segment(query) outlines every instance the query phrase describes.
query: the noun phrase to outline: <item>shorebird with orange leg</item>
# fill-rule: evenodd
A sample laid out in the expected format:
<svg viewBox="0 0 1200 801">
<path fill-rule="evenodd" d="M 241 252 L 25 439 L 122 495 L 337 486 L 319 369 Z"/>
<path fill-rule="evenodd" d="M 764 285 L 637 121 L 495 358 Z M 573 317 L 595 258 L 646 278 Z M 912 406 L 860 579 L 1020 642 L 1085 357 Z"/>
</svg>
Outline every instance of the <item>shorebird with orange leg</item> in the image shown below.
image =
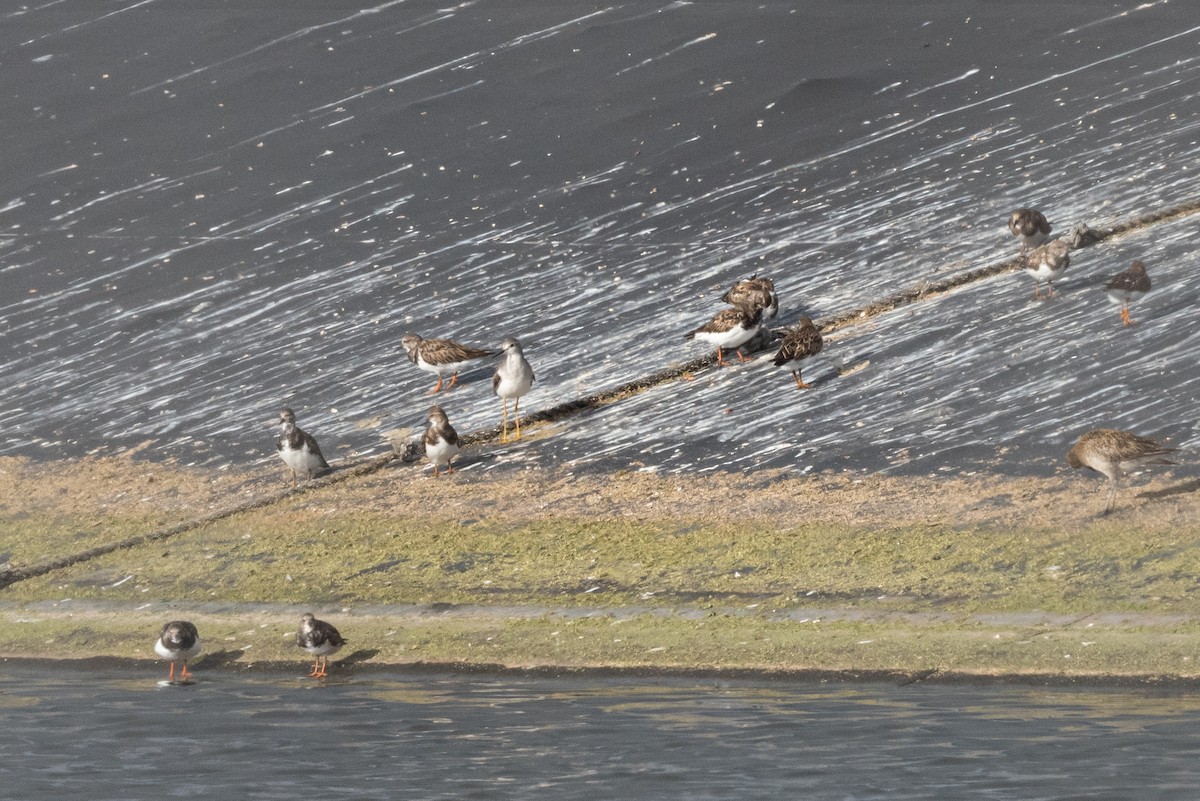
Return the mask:
<svg viewBox="0 0 1200 801">
<path fill-rule="evenodd" d="M 495 355 L 492 351 L 472 347 L 447 339 L 424 339 L 418 335 L 409 333 L 402 336 L 401 343 L 408 357 L 419 369 L 437 374 L 437 383 L 430 394 L 436 394 L 442 390 L 444 375 L 451 375 L 451 380 L 445 388 L 448 391 L 456 385 L 459 372 L 467 367 L 474 360 Z"/>
<path fill-rule="evenodd" d="M 451 462 L 460 451 L 459 438 L 456 431 L 450 423 L 446 414 L 440 406 L 434 405 L 428 410 L 428 426 L 422 438 L 425 448 L 426 455 L 433 467 L 433 478 L 439 477 L 439 465 L 445 465 L 447 474 L 454 472 Z"/>
<path fill-rule="evenodd" d="M 1176 449 L 1163 446 L 1155 440 L 1117 429 L 1094 429 L 1083 434 L 1067 453 L 1068 465 L 1074 469 L 1087 468 L 1105 475 L 1109 480 L 1109 493 L 1104 514 L 1111 513 L 1115 506 L 1117 481 L 1131 470 L 1142 465 L 1155 464 L 1176 464 L 1164 458 Z"/>
<path fill-rule="evenodd" d="M 277 449 L 280 456 L 292 471 L 292 487 L 297 486 L 297 473 L 304 473 L 308 479 L 312 479 L 323 470 L 329 469 L 330 465 L 326 462 L 316 441 L 311 435 L 297 427 L 293 410 L 285 407 L 280 413 L 280 434 L 277 441 Z"/>
<path fill-rule="evenodd" d="M 176 665 L 180 665 L 179 683 L 189 683 L 191 675 L 186 662 L 200 653 L 201 643 L 196 626 L 189 621 L 170 621 L 163 626 L 154 646 L 155 652 L 163 659 L 170 662 L 168 682 L 174 684 Z"/>
<path fill-rule="evenodd" d="M 724 349 L 736 349 L 752 339 L 761 330 L 763 309 L 739 306 L 723 310 L 702 326 L 688 333 L 685 338 L 701 340 L 716 346 L 718 366 L 727 366 L 723 353 Z M 741 353 L 737 351 L 738 361 L 746 361 Z"/>
<path fill-rule="evenodd" d="M 1054 297 L 1053 281 L 1061 278 L 1070 263 L 1069 246 L 1064 240 L 1056 240 L 1039 247 L 1025 256 L 1024 270 L 1035 280 L 1034 300 L 1042 299 L 1039 286 L 1043 281 L 1047 284 L 1046 300 Z"/>
<path fill-rule="evenodd" d="M 503 401 L 502 433 L 501 443 L 508 443 L 508 400 L 513 399 L 513 415 L 515 426 L 515 440 L 520 440 L 521 436 L 519 412 L 519 399 L 532 389 L 535 376 L 529 362 L 525 359 L 521 345 L 515 338 L 508 337 L 501 344 L 502 358 L 493 374 L 493 393 Z"/>
<path fill-rule="evenodd" d="M 317 619 L 310 613 L 304 613 L 296 637 L 297 646 L 314 656 L 314 663 L 309 678 L 327 678 L 328 657 L 340 649 L 346 642 L 335 627 L 324 621 Z"/>
<path fill-rule="evenodd" d="M 1129 268 L 1116 275 L 1105 287 L 1107 293 L 1111 302 L 1121 304 L 1121 319 L 1125 326 L 1137 325 L 1135 321 L 1130 318 L 1129 304 L 1145 295 L 1151 288 L 1151 283 L 1143 261 L 1135 260 Z"/>
<path fill-rule="evenodd" d="M 808 316 L 800 317 L 796 326 L 787 332 L 774 359 L 775 366 L 790 370 L 798 389 L 806 389 L 812 386 L 804 382 L 801 375 L 801 361 L 819 353 L 823 346 L 823 340 L 819 330 Z"/>
</svg>

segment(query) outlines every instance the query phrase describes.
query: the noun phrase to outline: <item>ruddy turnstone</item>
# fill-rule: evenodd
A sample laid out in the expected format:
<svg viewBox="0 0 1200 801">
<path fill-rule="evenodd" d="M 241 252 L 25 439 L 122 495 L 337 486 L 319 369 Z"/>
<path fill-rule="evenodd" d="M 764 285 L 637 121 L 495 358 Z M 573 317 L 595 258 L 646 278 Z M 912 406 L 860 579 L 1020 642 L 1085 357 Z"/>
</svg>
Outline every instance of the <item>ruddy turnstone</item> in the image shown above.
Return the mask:
<svg viewBox="0 0 1200 801">
<path fill-rule="evenodd" d="M 1060 278 L 1070 264 L 1069 244 L 1062 240 L 1056 240 L 1037 248 L 1025 256 L 1025 270 L 1035 281 L 1035 288 L 1034 299 L 1041 299 L 1040 282 L 1046 282 L 1048 287 L 1046 297 L 1051 299 L 1054 295 L 1052 281 Z"/>
<path fill-rule="evenodd" d="M 1146 271 L 1145 265 L 1139 260 L 1135 260 L 1129 268 L 1118 274 L 1106 285 L 1105 289 L 1111 301 L 1122 305 L 1121 318 L 1124 325 L 1129 326 L 1137 323 L 1130 318 L 1129 303 L 1141 297 L 1151 289 L 1151 282 Z"/>
<path fill-rule="evenodd" d="M 1084 433 L 1067 453 L 1068 464 L 1075 469 L 1085 467 L 1103 474 L 1109 479 L 1110 487 L 1105 515 L 1114 509 L 1117 480 L 1135 467 L 1146 464 L 1175 464 L 1164 457 L 1175 450 L 1161 445 L 1152 439 L 1115 429 L 1096 429 Z"/>
<path fill-rule="evenodd" d="M 467 367 L 472 360 L 495 355 L 495 352 L 467 346 L 448 339 L 424 339 L 418 335 L 409 333 L 402 336 L 401 343 L 408 357 L 419 369 L 437 374 L 437 383 L 431 394 L 435 394 L 441 390 L 444 376 L 450 374 L 452 378 L 446 389 L 452 388 L 457 382 L 458 373 Z"/>
<path fill-rule="evenodd" d="M 190 681 L 191 675 L 186 662 L 201 652 L 201 643 L 196 626 L 189 621 L 170 621 L 163 626 L 154 646 L 155 652 L 163 659 L 170 663 L 168 682 L 174 683 L 176 663 L 181 664 L 179 682 Z"/>
<path fill-rule="evenodd" d="M 778 299 L 772 279 L 752 276 L 735 284 L 722 296 L 721 300 L 733 306 L 762 309 L 762 319 L 764 323 L 774 318 L 778 311 Z"/>
<path fill-rule="evenodd" d="M 503 400 L 502 442 L 507 442 L 508 399 L 514 399 L 513 415 L 515 423 L 515 440 L 521 439 L 519 412 L 519 398 L 530 391 L 534 380 L 534 373 L 530 365 L 523 355 L 522 347 L 515 338 L 510 337 L 503 340 L 501 347 L 503 356 L 494 373 L 492 383 L 494 393 Z"/>
<path fill-rule="evenodd" d="M 280 413 L 280 433 L 277 444 L 279 455 L 292 471 L 293 487 L 297 485 L 297 473 L 303 472 L 310 480 L 321 471 L 330 467 L 323 456 L 315 439 L 295 425 L 295 415 L 292 409 L 284 408 Z"/>
<path fill-rule="evenodd" d="M 1024 254 L 1028 248 L 1037 246 L 1046 241 L 1052 229 L 1051 225 L 1040 211 L 1026 208 L 1021 208 L 1012 212 L 1010 216 L 1008 226 L 1012 235 L 1022 237 L 1021 253 Z"/>
<path fill-rule="evenodd" d="M 797 388 L 806 389 L 811 386 L 803 381 L 801 374 L 801 361 L 820 352 L 823 346 L 823 339 L 818 329 L 809 317 L 805 316 L 800 318 L 797 325 L 787 332 L 774 359 L 775 366 L 785 368 L 791 371 Z"/>
<path fill-rule="evenodd" d="M 317 619 L 310 613 L 304 613 L 296 637 L 297 646 L 314 656 L 314 664 L 309 677 L 322 678 L 327 676 L 328 657 L 340 649 L 346 642 L 335 627 L 324 621 Z"/>
<path fill-rule="evenodd" d="M 439 465 L 445 465 L 447 474 L 454 472 L 450 461 L 460 452 L 458 434 L 449 422 L 446 414 L 440 406 L 434 405 L 429 409 L 428 416 L 429 425 L 423 436 L 426 454 L 433 467 L 433 477 L 437 479 Z"/>
<path fill-rule="evenodd" d="M 716 346 L 718 365 L 723 366 L 727 364 L 723 355 L 723 349 L 736 349 L 754 337 L 761 328 L 763 309 L 738 306 L 721 311 L 704 325 L 688 333 L 684 338 L 701 340 Z M 745 361 L 744 357 L 738 352 L 738 361 Z"/>
</svg>

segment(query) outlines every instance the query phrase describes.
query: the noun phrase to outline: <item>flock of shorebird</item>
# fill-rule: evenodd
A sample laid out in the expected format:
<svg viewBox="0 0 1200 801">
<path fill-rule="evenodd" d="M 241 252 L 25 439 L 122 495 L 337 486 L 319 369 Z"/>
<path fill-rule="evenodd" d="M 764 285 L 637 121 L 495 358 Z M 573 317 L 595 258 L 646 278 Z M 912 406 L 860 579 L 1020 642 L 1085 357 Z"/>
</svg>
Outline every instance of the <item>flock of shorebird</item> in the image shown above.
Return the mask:
<svg viewBox="0 0 1200 801">
<path fill-rule="evenodd" d="M 169 664 L 168 683 L 190 683 L 191 676 L 186 663 L 201 653 L 201 641 L 197 627 L 189 621 L 178 620 L 166 623 L 162 628 L 154 644 L 154 651 Z M 296 645 L 313 656 L 315 662 L 308 676 L 315 678 L 327 677 L 328 657 L 338 651 L 346 641 L 334 626 L 316 618 L 309 612 L 302 616 L 296 635 Z M 179 677 L 176 681 L 176 665 L 180 666 Z"/>
<path fill-rule="evenodd" d="M 492 378 L 493 393 L 503 402 L 501 439 L 508 442 L 508 401 L 513 400 L 514 439 L 520 440 L 519 400 L 531 390 L 535 375 L 516 338 L 506 338 L 498 351 L 476 348 L 446 339 L 425 339 L 413 333 L 402 337 L 403 349 L 416 367 L 438 376 L 432 395 L 455 387 L 459 372 L 478 359 L 500 356 Z M 726 366 L 725 351 L 732 350 L 742 362 L 745 358 L 739 349 L 751 341 L 778 312 L 779 302 L 772 279 L 754 276 L 736 283 L 720 299 L 729 306 L 685 336 L 716 346 L 718 366 Z M 1104 428 L 1085 432 L 1069 450 L 1066 460 L 1072 469 L 1085 467 L 1105 475 L 1110 482 L 1105 514 L 1114 509 L 1117 481 L 1130 469 L 1147 464 L 1173 464 L 1164 458 L 1174 450 L 1155 441 L 1126 431 Z M 1068 242 L 1049 239 L 1052 227 L 1040 211 L 1020 208 L 1010 215 L 1009 230 L 1020 239 L 1023 268 L 1035 279 L 1035 299 L 1042 299 L 1041 283 L 1047 284 L 1045 299 L 1054 297 L 1053 281 L 1059 279 L 1070 263 Z M 329 467 L 314 437 L 297 427 L 292 409 L 282 409 L 279 418 L 278 453 L 292 472 L 293 487 L 301 473 L 310 479 Z M 819 329 L 806 315 L 784 334 L 773 364 L 789 370 L 798 389 L 810 388 L 801 377 L 802 361 L 822 351 L 823 341 Z M 175 682 L 176 664 L 181 664 L 180 681 L 190 680 L 187 662 L 201 651 L 198 629 L 188 621 L 171 621 L 163 627 L 154 647 L 157 654 L 171 663 L 168 681 Z M 428 411 L 428 427 L 421 438 L 435 478 L 443 465 L 447 473 L 453 472 L 452 461 L 459 452 L 459 437 L 441 406 L 434 405 Z M 296 643 L 315 658 L 309 677 L 326 677 L 329 657 L 346 642 L 335 627 L 305 613 L 296 636 Z M 1128 305 L 1150 290 L 1151 284 L 1143 263 L 1135 260 L 1130 268 L 1115 276 L 1104 288 L 1112 302 L 1120 304 L 1123 325 L 1134 325 Z"/>
<path fill-rule="evenodd" d="M 476 360 L 501 355 L 492 378 L 493 393 L 503 401 L 501 442 L 509 442 L 508 405 L 512 399 L 515 440 L 521 439 L 519 401 L 532 388 L 535 375 L 516 338 L 505 338 L 498 352 L 470 346 L 448 339 L 426 339 L 410 332 L 400 340 L 408 359 L 418 368 L 438 376 L 431 395 L 454 388 L 460 372 Z M 726 366 L 725 352 L 732 350 L 740 361 L 746 361 L 740 348 L 751 342 L 778 313 L 780 303 L 771 278 L 753 276 L 735 283 L 720 299 L 728 306 L 685 336 L 715 346 L 718 366 Z M 1086 467 L 1106 475 L 1111 485 L 1106 513 L 1114 509 L 1116 481 L 1137 464 L 1167 463 L 1163 456 L 1171 451 L 1152 440 L 1115 429 L 1100 429 L 1083 434 L 1067 456 L 1071 467 Z M 1008 230 L 1021 241 L 1020 257 L 1023 269 L 1034 279 L 1034 299 L 1054 298 L 1053 282 L 1062 276 L 1070 264 L 1071 245 L 1063 239 L 1049 239 L 1053 227 L 1041 211 L 1023 207 L 1010 213 Z M 278 453 L 292 471 L 293 486 L 301 473 L 310 478 L 329 467 L 313 437 L 297 427 L 291 408 L 280 412 Z M 803 361 L 821 352 L 824 343 L 819 329 L 808 316 L 803 316 L 784 333 L 773 363 L 790 371 L 797 389 L 809 389 L 800 372 Z M 435 478 L 443 466 L 448 474 L 460 449 L 458 435 L 441 405 L 433 405 L 428 412 L 428 425 L 421 439 Z M 1144 263 L 1137 261 L 1111 279 L 1104 287 L 1110 300 L 1120 305 L 1123 325 L 1135 325 L 1128 307 L 1152 288 Z"/>
</svg>

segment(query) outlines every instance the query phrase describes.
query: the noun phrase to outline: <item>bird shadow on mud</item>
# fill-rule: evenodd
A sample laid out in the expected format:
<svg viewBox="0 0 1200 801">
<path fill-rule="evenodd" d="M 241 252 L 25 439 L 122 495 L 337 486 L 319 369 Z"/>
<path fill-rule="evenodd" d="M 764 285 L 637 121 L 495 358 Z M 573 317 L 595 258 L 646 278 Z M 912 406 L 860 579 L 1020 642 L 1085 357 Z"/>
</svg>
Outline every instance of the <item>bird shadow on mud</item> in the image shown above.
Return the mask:
<svg viewBox="0 0 1200 801">
<path fill-rule="evenodd" d="M 338 660 L 338 664 L 351 668 L 375 658 L 380 653 L 380 649 L 359 649 Z"/>
<path fill-rule="evenodd" d="M 243 649 L 227 649 L 223 650 L 206 653 L 196 662 L 202 663 L 207 667 L 219 665 L 228 665 L 236 662 L 244 656 L 245 652 Z"/>
<path fill-rule="evenodd" d="M 1194 493 L 1200 490 L 1200 477 L 1186 481 L 1158 490 L 1150 490 L 1139 492 L 1135 497 L 1156 500 L 1174 496 Z"/>
</svg>

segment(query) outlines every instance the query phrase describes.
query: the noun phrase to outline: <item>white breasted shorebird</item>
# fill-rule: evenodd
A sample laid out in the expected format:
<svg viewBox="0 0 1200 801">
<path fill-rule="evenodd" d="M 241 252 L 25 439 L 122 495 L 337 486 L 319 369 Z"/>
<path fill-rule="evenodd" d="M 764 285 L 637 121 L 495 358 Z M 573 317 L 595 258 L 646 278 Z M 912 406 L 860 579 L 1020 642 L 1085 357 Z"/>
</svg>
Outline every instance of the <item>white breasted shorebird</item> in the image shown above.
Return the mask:
<svg viewBox="0 0 1200 801">
<path fill-rule="evenodd" d="M 460 452 L 458 435 L 441 406 L 433 405 L 428 412 L 428 426 L 422 438 L 425 448 L 426 455 L 433 467 L 433 477 L 438 478 L 439 465 L 445 465 L 447 474 L 454 472 L 450 461 Z"/>
<path fill-rule="evenodd" d="M 492 382 L 494 394 L 501 398 L 503 403 L 502 432 L 502 442 L 508 442 L 508 399 L 514 399 L 513 414 L 515 425 L 515 434 L 514 439 L 519 440 L 521 436 L 519 412 L 519 399 L 531 390 L 534 380 L 534 373 L 529 363 L 524 357 L 521 345 L 515 338 L 509 337 L 501 342 L 502 357 L 495 370 Z"/>
<path fill-rule="evenodd" d="M 435 394 L 442 390 L 444 375 L 452 375 L 451 380 L 446 387 L 447 391 L 456 384 L 459 371 L 463 370 L 474 360 L 495 355 L 494 351 L 470 347 L 448 339 L 424 339 L 418 335 L 409 333 L 402 336 L 401 343 L 408 357 L 419 369 L 437 374 L 437 382 L 431 394 Z"/>
<path fill-rule="evenodd" d="M 1104 288 L 1112 302 L 1121 304 L 1121 318 L 1124 325 L 1128 326 L 1137 324 L 1130 318 L 1129 303 L 1142 297 L 1151 289 L 1151 282 L 1146 271 L 1145 265 L 1139 260 L 1135 260 L 1129 268 L 1116 275 Z"/>
<path fill-rule="evenodd" d="M 721 311 L 702 326 L 688 333 L 684 338 L 701 340 L 716 346 L 718 365 L 724 366 L 728 363 L 724 360 L 723 349 L 736 349 L 753 338 L 761 330 L 763 309 L 736 306 Z M 738 352 L 738 361 L 745 361 L 744 357 Z"/>
<path fill-rule="evenodd" d="M 1060 278 L 1070 264 L 1069 244 L 1062 240 L 1056 240 L 1039 247 L 1026 255 L 1024 269 L 1035 281 L 1034 299 L 1041 299 L 1040 284 L 1044 281 L 1047 285 L 1047 291 L 1046 298 L 1052 298 L 1054 294 L 1052 282 Z"/>
<path fill-rule="evenodd" d="M 174 684 L 176 664 L 181 664 L 179 682 L 189 682 L 191 675 L 186 662 L 201 652 L 201 643 L 196 626 L 189 621 L 170 621 L 163 626 L 155 643 L 154 650 L 163 659 L 168 661 L 170 665 L 168 681 Z"/>
<path fill-rule="evenodd" d="M 764 323 L 772 319 L 777 315 L 779 303 L 774 284 L 771 279 L 753 276 L 735 283 L 722 297 L 722 301 L 731 305 L 750 308 L 758 308 L 762 310 L 762 319 Z"/>
<path fill-rule="evenodd" d="M 292 471 L 292 486 L 297 486 L 297 473 L 304 473 L 307 478 L 312 479 L 321 471 L 330 467 L 323 456 L 315 439 L 310 435 L 296 426 L 294 411 L 285 407 L 280 413 L 280 434 L 277 441 L 277 449 L 280 456 Z"/>
<path fill-rule="evenodd" d="M 1052 229 L 1051 225 L 1043 214 L 1035 209 L 1021 208 L 1012 212 L 1010 216 L 1008 226 L 1012 235 L 1021 237 L 1022 242 L 1021 253 L 1024 254 L 1028 248 L 1037 246 L 1046 241 Z"/>
<path fill-rule="evenodd" d="M 1109 513 L 1114 509 L 1117 481 L 1131 470 L 1141 465 L 1154 464 L 1175 464 L 1164 457 L 1176 450 L 1161 445 L 1152 439 L 1115 429 L 1096 429 L 1084 433 L 1067 453 L 1068 464 L 1075 469 L 1085 467 L 1103 474 L 1109 479 L 1110 487 L 1105 513 Z"/>
<path fill-rule="evenodd" d="M 328 657 L 340 649 L 346 642 L 335 627 L 324 621 L 317 619 L 310 613 L 305 613 L 302 617 L 296 636 L 296 645 L 315 657 L 309 677 L 322 678 L 327 676 Z"/>
<path fill-rule="evenodd" d="M 819 330 L 808 316 L 800 317 L 796 326 L 788 330 L 774 359 L 775 366 L 790 370 L 798 389 L 806 389 L 812 386 L 803 381 L 801 374 L 801 363 L 804 359 L 819 353 L 823 346 L 823 339 Z"/>
</svg>

